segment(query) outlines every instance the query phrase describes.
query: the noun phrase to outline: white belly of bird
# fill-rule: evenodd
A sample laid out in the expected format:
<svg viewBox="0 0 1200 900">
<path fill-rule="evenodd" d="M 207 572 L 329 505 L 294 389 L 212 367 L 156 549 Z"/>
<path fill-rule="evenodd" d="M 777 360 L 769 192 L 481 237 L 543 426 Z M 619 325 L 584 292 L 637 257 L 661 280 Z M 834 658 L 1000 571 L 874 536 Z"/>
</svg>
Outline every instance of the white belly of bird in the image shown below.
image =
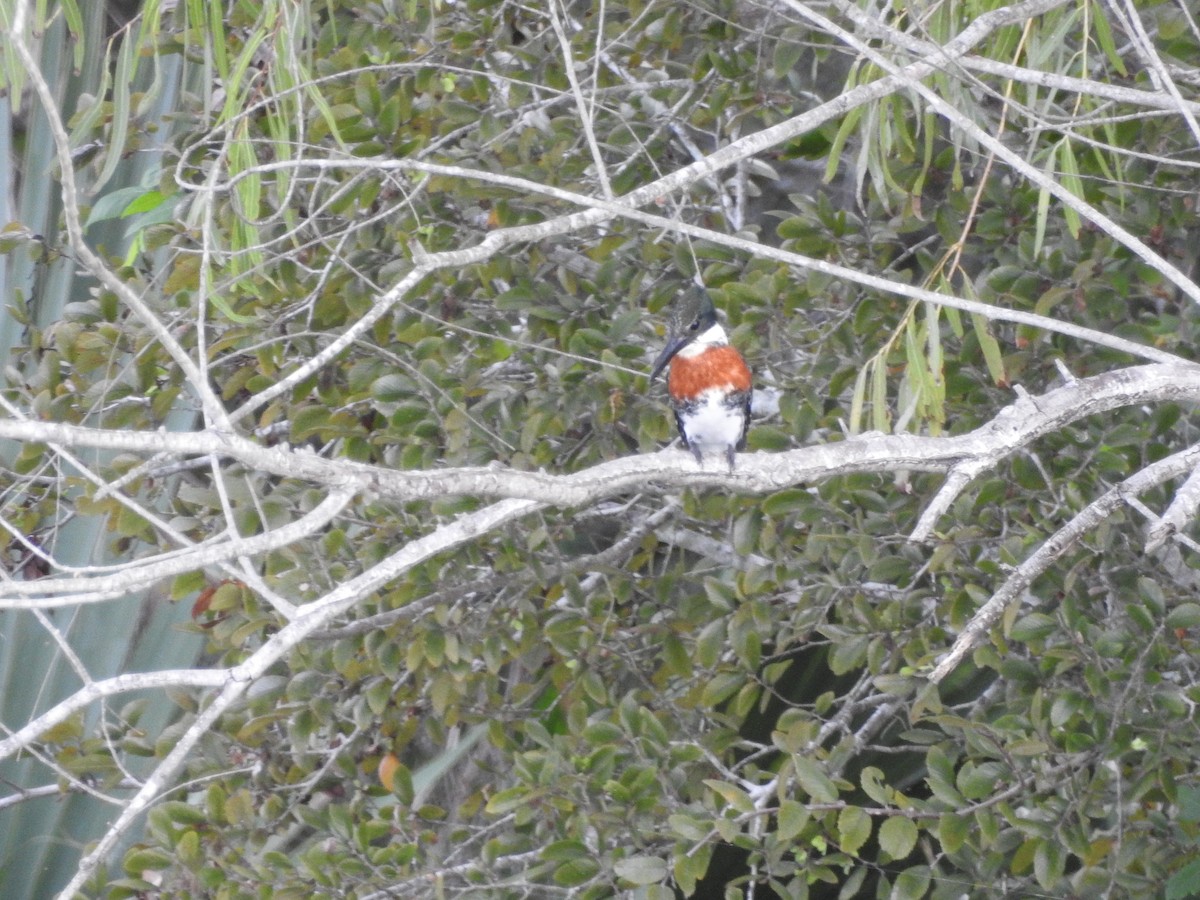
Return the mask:
<svg viewBox="0 0 1200 900">
<path fill-rule="evenodd" d="M 726 395 L 726 391 L 710 389 L 700 394 L 684 425 L 689 445 L 698 449 L 705 454 L 725 452 L 728 447 L 736 444 L 740 439 L 743 425 L 741 416 L 724 404 L 723 399 Z"/>
</svg>

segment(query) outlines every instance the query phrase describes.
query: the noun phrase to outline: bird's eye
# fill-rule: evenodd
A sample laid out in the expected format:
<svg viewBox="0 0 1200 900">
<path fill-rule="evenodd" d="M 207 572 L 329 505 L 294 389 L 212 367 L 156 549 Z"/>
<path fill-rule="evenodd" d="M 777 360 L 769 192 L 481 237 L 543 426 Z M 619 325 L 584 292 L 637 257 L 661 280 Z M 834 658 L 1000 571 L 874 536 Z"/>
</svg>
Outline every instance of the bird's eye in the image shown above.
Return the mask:
<svg viewBox="0 0 1200 900">
<path fill-rule="evenodd" d="M 689 330 L 694 331 L 698 329 L 700 324 L 700 320 L 696 319 L 689 325 Z"/>
</svg>

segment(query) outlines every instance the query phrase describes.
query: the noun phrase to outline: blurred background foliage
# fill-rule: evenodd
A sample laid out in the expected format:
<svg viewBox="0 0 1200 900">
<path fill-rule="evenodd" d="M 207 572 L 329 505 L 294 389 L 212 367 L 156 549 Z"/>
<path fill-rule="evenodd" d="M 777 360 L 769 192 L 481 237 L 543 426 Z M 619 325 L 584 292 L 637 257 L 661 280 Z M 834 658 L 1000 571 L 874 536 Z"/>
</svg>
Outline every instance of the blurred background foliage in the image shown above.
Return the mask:
<svg viewBox="0 0 1200 900">
<path fill-rule="evenodd" d="M 419 565 L 288 656 L 201 744 L 183 780 L 88 890 L 96 897 L 612 896 L 886 897 L 1188 895 L 1200 892 L 1195 545 L 1142 554 L 1142 520 L 1123 509 L 1035 583 L 1010 625 L 937 691 L 918 678 L 1010 571 L 1104 489 L 1198 438 L 1184 409 L 1170 405 L 1098 415 L 1051 435 L 983 477 L 954 504 L 928 547 L 905 541 L 940 477 L 856 475 L 758 498 L 709 489 L 667 497 L 657 488 L 585 509 L 543 512 Z M 33 31 L 72 140 L 88 238 L 196 359 L 239 427 L 266 443 L 305 446 L 322 455 L 409 469 L 488 464 L 566 472 L 660 446 L 674 436 L 660 387 L 645 383 L 667 302 L 696 274 L 709 286 L 772 409 L 750 432 L 750 450 L 779 451 L 870 429 L 960 434 L 987 422 L 1021 384 L 1036 395 L 1061 381 L 1129 365 L 1130 357 L 1049 332 L 985 321 L 621 218 L 509 248 L 473 266 L 440 269 L 391 305 L 380 300 L 420 255 L 476 245 L 490 233 L 571 213 L 572 203 L 467 173 L 506 175 L 591 196 L 631 190 L 880 76 L 881 70 L 784 2 L 622 0 L 548 8 L 488 0 L 450 2 L 50 3 Z M 915 91 L 896 91 L 659 200 L 657 213 L 891 279 L 1075 323 L 1195 359 L 1195 307 L 1127 248 L 991 158 L 970 134 L 944 124 Z M 1149 91 L 1157 82 L 1128 17 L 1136 14 L 1184 95 L 1195 99 L 1200 38 L 1185 3 L 1112 7 L 1083 0 L 994 31 L 974 52 L 994 68 L 947 68 L 925 82 L 976 124 L 1195 278 L 1197 136 L 1180 114 L 1061 87 L 1066 76 Z M 0 131 L 9 165 L 0 199 L 4 414 L 122 429 L 203 428 L 194 390 L 142 321 L 78 270 L 63 237 L 59 179 L 40 109 L 4 51 L 7 93 Z M 3 568 L 15 578 L 129 559 L 235 529 L 246 536 L 293 521 L 324 498 L 317 486 L 231 465 L 172 465 L 111 453 L 72 463 L 55 447 L 0 445 Z M 52 613 L 3 612 L 3 726 L 12 730 L 80 686 L 55 628 L 91 676 L 244 660 L 282 621 L 251 586 L 200 570 L 143 597 Z M 2 770 L 0 894 L 44 898 L 61 885 L 128 790 L 191 722 L 205 698 L 180 690 L 88 710 Z M 253 561 L 267 585 L 296 604 L 312 601 L 477 501 L 459 497 L 409 505 L 361 499 L 324 531 Z M 904 40 L 945 43 L 991 6 L 974 0 L 867 10 L 891 35 L 872 33 L 838 1 L 819 9 L 903 65 Z M 294 383 L 280 383 L 366 315 L 374 319 L 341 354 Z M 1163 488 L 1141 498 L 1160 511 L 1172 494 Z M 591 127 L 584 127 L 571 81 L 579 82 Z"/>
</svg>

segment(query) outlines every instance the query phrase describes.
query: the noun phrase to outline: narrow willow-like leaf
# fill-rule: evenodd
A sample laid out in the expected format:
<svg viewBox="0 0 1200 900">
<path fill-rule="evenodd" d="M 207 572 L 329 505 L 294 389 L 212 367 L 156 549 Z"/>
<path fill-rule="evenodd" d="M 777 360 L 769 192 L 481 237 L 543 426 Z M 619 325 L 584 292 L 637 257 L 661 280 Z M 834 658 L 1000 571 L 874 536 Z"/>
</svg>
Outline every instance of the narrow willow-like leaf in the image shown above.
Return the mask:
<svg viewBox="0 0 1200 900">
<path fill-rule="evenodd" d="M 264 125 L 270 136 L 276 162 L 284 162 L 292 158 L 292 149 L 298 139 L 292 135 L 287 107 L 283 109 L 273 106 L 264 117 Z M 295 222 L 295 211 L 287 201 L 291 179 L 287 168 L 280 168 L 272 175 L 272 185 L 276 208 L 282 209 L 289 222 Z M 295 105 L 288 102 L 288 107 Z"/>
<path fill-rule="evenodd" d="M 299 132 L 303 130 L 303 117 L 296 88 L 298 84 L 306 84 L 312 80 L 289 37 L 295 25 L 288 20 L 285 7 L 285 26 L 277 30 L 274 48 L 279 64 L 271 68 L 268 79 L 274 101 L 268 109 L 264 121 L 265 127 L 270 135 L 275 159 L 282 162 L 292 159 L 294 149 L 303 139 L 303 133 L 293 133 L 293 127 Z M 294 222 L 295 212 L 287 201 L 292 179 L 287 168 L 281 168 L 272 176 L 277 208 L 281 208 L 289 222 Z"/>
<path fill-rule="evenodd" d="M 929 369 L 928 394 L 928 412 L 931 434 L 935 436 L 941 433 L 942 427 L 946 419 L 944 404 L 945 398 L 944 357 L 940 334 L 940 319 L 941 307 L 928 301 L 925 305 L 927 337 L 927 357 Z"/>
<path fill-rule="evenodd" d="M 864 140 L 860 160 L 860 172 L 865 168 L 875 186 L 880 199 L 889 209 L 891 209 L 889 187 L 895 184 L 887 164 L 890 157 L 890 148 L 893 143 L 890 124 L 881 103 L 872 104 L 868 120 L 865 124 L 866 131 L 875 130 L 877 140 Z"/>
<path fill-rule="evenodd" d="M 223 12 L 219 4 L 198 1 L 192 5 L 196 22 L 204 22 L 206 9 L 209 29 L 209 45 L 212 51 L 212 59 L 219 76 L 225 84 L 229 85 L 230 75 L 230 69 L 227 51 L 227 39 L 225 35 Z"/>
<path fill-rule="evenodd" d="M 998 29 L 991 39 L 991 46 L 987 53 L 990 58 L 999 60 L 1014 59 L 1021 36 L 1021 29 L 1017 26 L 1011 26 Z"/>
<path fill-rule="evenodd" d="M 1031 67 L 1042 69 L 1057 70 L 1061 67 L 1052 62 L 1061 58 L 1071 45 L 1068 39 L 1069 33 L 1076 28 L 1080 13 L 1079 9 L 1059 6 L 1049 11 L 1042 18 L 1041 27 L 1034 29 L 1027 44 L 1029 49 L 1027 55 Z"/>
<path fill-rule="evenodd" d="M 1119 180 L 1122 176 L 1119 156 L 1114 155 L 1113 164 L 1116 168 L 1110 167 L 1108 156 L 1104 149 L 1094 145 L 1091 149 L 1091 157 L 1099 168 L 1106 183 L 1113 185 L 1118 189 L 1118 196 L 1123 198 L 1125 191 L 1125 187 Z M 1106 137 L 1110 143 L 1116 139 L 1107 125 L 1105 129 Z"/>
<path fill-rule="evenodd" d="M 915 415 L 919 423 L 928 420 L 929 408 L 930 378 L 927 361 L 920 348 L 920 329 L 915 319 L 911 317 L 905 329 L 904 339 L 906 363 L 905 370 L 905 380 L 911 392 L 912 413 L 908 413 L 908 402 L 904 400 L 897 401 L 901 416 L 905 417 L 906 421 L 897 423 L 897 429 L 907 428 L 908 422 Z"/>
<path fill-rule="evenodd" d="M 1078 166 L 1070 141 L 1065 139 L 1060 146 L 1060 161 L 1063 172 L 1061 183 L 1064 188 L 1076 196 L 1082 199 L 1084 195 L 1083 183 L 1080 177 Z M 1074 209 L 1064 204 L 1063 213 L 1066 224 L 1072 236 L 1077 238 L 1081 227 L 1081 222 L 1078 212 Z"/>
<path fill-rule="evenodd" d="M 997 385 L 1004 385 L 1008 383 L 1002 354 L 998 341 L 991 332 L 989 323 L 984 315 L 973 313 L 971 315 L 976 336 L 981 348 L 989 374 Z"/>
<path fill-rule="evenodd" d="M 108 55 L 106 51 L 105 58 L 106 63 L 102 68 L 97 92 L 93 95 L 93 99 L 90 105 L 79 113 L 72 121 L 69 133 L 69 145 L 74 148 L 80 147 L 97 134 L 98 125 L 105 111 L 105 105 L 102 100 L 107 94 L 111 86 L 110 68 L 107 64 Z"/>
<path fill-rule="evenodd" d="M 937 134 L 936 115 L 930 111 L 923 113 L 921 131 L 923 139 L 921 167 L 911 189 L 914 207 L 919 213 L 921 208 L 920 199 L 923 194 L 924 185 L 933 163 L 935 140 Z"/>
<path fill-rule="evenodd" d="M 92 188 L 97 192 L 112 176 L 124 155 L 131 116 L 131 86 L 136 75 L 137 57 L 135 42 L 124 35 L 117 58 L 112 84 L 112 125 L 107 146 L 104 165 Z"/>
<path fill-rule="evenodd" d="M 78 6 L 75 0 L 62 0 L 62 8 L 69 32 L 72 36 L 73 56 L 73 68 L 77 74 L 83 67 L 87 36 L 85 32 L 83 20 Z"/>
<path fill-rule="evenodd" d="M 946 306 L 942 311 L 956 339 L 961 340 L 964 335 L 964 328 L 962 322 L 961 313 L 957 310 Z"/>
<path fill-rule="evenodd" d="M 855 380 L 851 401 L 848 426 L 851 435 L 861 433 L 862 414 L 865 401 L 867 379 L 873 363 L 869 363 L 860 368 Z"/>
<path fill-rule="evenodd" d="M 895 132 L 896 137 L 902 150 L 902 158 L 910 158 L 916 154 L 916 139 L 910 123 L 910 118 L 921 121 L 914 116 L 910 116 L 909 105 L 910 101 L 905 97 L 898 95 L 893 95 L 889 98 L 890 102 L 891 119 Z M 916 112 L 921 108 L 917 104 Z"/>
<path fill-rule="evenodd" d="M 919 420 L 922 416 L 919 409 L 920 401 L 920 386 L 917 378 L 913 376 L 914 370 L 906 364 L 904 371 L 897 388 L 895 401 L 896 415 L 890 428 L 897 434 L 909 430 L 911 424 L 915 419 Z M 852 665 L 859 665 L 856 660 Z"/>
<path fill-rule="evenodd" d="M 156 46 L 161 35 L 161 7 L 160 0 L 148 0 L 140 18 L 135 45 L 140 55 L 145 52 L 143 48 L 147 49 L 153 76 L 150 85 L 143 91 L 135 112 L 139 117 L 147 115 L 163 89 L 161 59 L 160 53 L 149 49 Z"/>
<path fill-rule="evenodd" d="M 1034 248 L 1033 253 L 1036 258 L 1040 254 L 1044 241 L 1048 218 L 1049 205 L 1051 196 L 1048 187 L 1042 186 L 1039 190 L 1036 211 Z M 1053 179 L 1056 175 L 1056 161 L 1061 142 L 1053 146 L 1048 153 L 1042 172 L 1049 179 Z"/>
<path fill-rule="evenodd" d="M 246 73 L 254 62 L 259 48 L 271 32 L 275 23 L 275 7 L 273 3 L 268 3 L 263 15 L 253 30 L 247 37 L 243 46 L 226 81 L 227 94 L 224 107 L 221 114 L 221 121 L 230 122 L 243 112 L 247 95 L 252 85 L 244 81 Z"/>
<path fill-rule="evenodd" d="M 882 356 L 875 359 L 872 374 L 872 389 L 871 394 L 873 426 L 874 430 L 886 433 L 890 428 L 890 418 L 887 400 L 886 362 Z"/>
<path fill-rule="evenodd" d="M 860 105 L 848 113 L 839 128 L 835 136 L 830 149 L 824 177 L 825 182 L 832 182 L 836 175 L 841 160 L 841 156 L 850 137 L 856 130 L 866 108 Z"/>
<path fill-rule="evenodd" d="M 1107 18 L 1106 10 L 1099 8 L 1091 16 L 1094 35 L 1109 62 L 1122 77 L 1127 76 L 1127 70 L 1115 44 Z"/>
<path fill-rule="evenodd" d="M 185 24 L 183 32 L 186 48 L 191 48 L 193 52 L 199 55 L 202 61 L 201 83 L 210 85 L 215 79 L 215 65 L 213 41 L 202 38 L 197 46 L 192 45 L 192 37 L 197 34 L 204 34 L 207 17 L 206 6 L 202 0 L 188 0 L 184 9 Z M 204 117 L 206 122 L 213 114 L 213 91 L 203 91 Z M 211 10 L 212 4 L 208 4 L 207 8 Z"/>
</svg>

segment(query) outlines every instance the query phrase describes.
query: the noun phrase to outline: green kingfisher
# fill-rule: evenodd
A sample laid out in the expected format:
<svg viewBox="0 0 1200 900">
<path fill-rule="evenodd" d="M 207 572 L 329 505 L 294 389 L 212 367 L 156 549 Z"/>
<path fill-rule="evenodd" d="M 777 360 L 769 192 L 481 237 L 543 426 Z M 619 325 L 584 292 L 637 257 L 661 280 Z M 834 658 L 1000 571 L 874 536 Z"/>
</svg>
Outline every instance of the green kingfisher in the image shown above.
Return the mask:
<svg viewBox="0 0 1200 900">
<path fill-rule="evenodd" d="M 726 333 L 718 321 L 711 298 L 703 288 L 693 287 L 680 295 L 672 305 L 668 318 L 667 343 L 652 367 L 650 382 L 669 364 L 668 393 L 683 443 L 701 464 L 705 454 L 723 452 L 732 473 L 737 450 L 744 449 L 750 418 L 751 392 L 751 372 L 741 354 L 729 344 Z"/>
</svg>

